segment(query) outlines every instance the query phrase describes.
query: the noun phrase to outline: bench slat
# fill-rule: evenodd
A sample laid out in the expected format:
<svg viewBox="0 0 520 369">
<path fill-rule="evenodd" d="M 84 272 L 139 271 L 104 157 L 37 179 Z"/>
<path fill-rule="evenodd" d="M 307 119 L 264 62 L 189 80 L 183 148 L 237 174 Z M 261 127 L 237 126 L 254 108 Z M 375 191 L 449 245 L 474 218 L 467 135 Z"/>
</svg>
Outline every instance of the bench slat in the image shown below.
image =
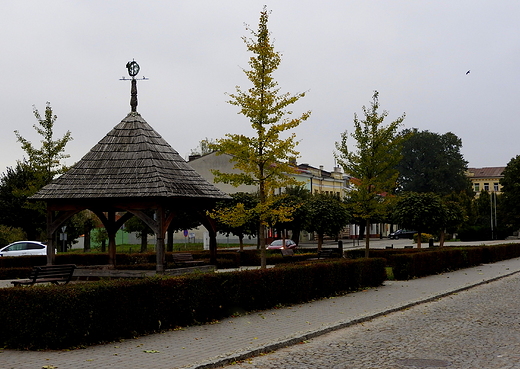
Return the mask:
<svg viewBox="0 0 520 369">
<path fill-rule="evenodd" d="M 58 282 L 63 282 L 63 284 L 67 284 L 70 280 L 77 265 L 71 264 L 65 264 L 63 265 L 58 265 L 38 266 L 34 267 L 30 274 L 29 279 L 25 280 L 14 281 L 10 282 L 16 286 L 23 285 L 32 285 L 36 283 L 51 283 L 58 284 Z"/>
<path fill-rule="evenodd" d="M 172 254 L 172 258 L 175 265 L 181 266 L 182 265 L 203 265 L 204 263 L 203 261 L 199 260 L 195 260 L 193 259 L 193 255 L 189 253 L 175 253 L 177 254 Z"/>
</svg>

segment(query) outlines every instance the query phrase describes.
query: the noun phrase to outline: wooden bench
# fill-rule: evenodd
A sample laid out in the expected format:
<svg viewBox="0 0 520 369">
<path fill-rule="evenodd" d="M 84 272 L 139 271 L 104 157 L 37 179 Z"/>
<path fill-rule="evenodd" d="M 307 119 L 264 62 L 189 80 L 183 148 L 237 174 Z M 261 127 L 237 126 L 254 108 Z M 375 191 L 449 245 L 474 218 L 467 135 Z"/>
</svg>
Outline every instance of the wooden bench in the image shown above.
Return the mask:
<svg viewBox="0 0 520 369">
<path fill-rule="evenodd" d="M 302 255 L 295 255 L 293 249 L 280 249 L 283 259 L 291 261 L 298 261 L 305 260 L 305 257 Z"/>
<path fill-rule="evenodd" d="M 318 260 L 332 258 L 335 250 L 333 249 L 323 249 L 318 251 L 317 258 L 312 258 L 307 260 Z"/>
<path fill-rule="evenodd" d="M 203 265 L 205 261 L 199 260 L 195 260 L 193 259 L 193 255 L 190 253 L 174 253 L 173 255 L 172 253 L 172 258 L 175 265 L 179 267 L 184 266 L 192 266 Z"/>
<path fill-rule="evenodd" d="M 75 269 L 76 269 L 76 265 L 72 264 L 66 264 L 62 265 L 57 265 L 35 266 L 32 271 L 28 279 L 14 281 L 10 282 L 15 286 L 26 285 L 33 285 L 36 283 L 51 283 L 57 285 L 61 282 L 63 284 L 67 284 L 71 279 Z"/>
<path fill-rule="evenodd" d="M 294 257 L 294 251 L 291 249 L 280 249 L 281 254 L 284 259 L 292 259 L 290 258 Z"/>
</svg>

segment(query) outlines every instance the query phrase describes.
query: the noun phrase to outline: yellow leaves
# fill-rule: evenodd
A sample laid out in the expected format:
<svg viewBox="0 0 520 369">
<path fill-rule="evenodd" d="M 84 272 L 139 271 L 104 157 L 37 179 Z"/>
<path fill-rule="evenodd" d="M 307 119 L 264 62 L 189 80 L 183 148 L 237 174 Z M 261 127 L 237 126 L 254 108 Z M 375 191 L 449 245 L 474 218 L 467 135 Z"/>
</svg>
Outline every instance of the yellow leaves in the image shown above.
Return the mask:
<svg viewBox="0 0 520 369">
<path fill-rule="evenodd" d="M 273 226 L 278 223 L 282 223 L 289 222 L 293 220 L 293 213 L 301 206 L 298 204 L 285 204 L 281 201 L 282 197 L 278 196 L 268 196 L 264 204 L 258 204 L 257 209 L 261 223 L 266 226 Z"/>
<path fill-rule="evenodd" d="M 231 227 L 240 227 L 246 223 L 250 219 L 255 216 L 255 209 L 246 209 L 243 203 L 239 203 L 234 206 L 215 210 L 209 215 L 213 218 Z"/>
</svg>

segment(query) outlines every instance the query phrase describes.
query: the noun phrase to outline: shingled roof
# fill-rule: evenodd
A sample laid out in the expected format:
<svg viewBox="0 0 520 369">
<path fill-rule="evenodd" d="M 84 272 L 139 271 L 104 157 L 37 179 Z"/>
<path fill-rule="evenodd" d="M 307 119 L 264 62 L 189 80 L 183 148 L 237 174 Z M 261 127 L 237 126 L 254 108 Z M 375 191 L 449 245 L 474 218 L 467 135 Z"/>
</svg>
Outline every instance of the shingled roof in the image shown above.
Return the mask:
<svg viewBox="0 0 520 369">
<path fill-rule="evenodd" d="M 470 174 L 471 177 L 478 178 L 489 178 L 494 177 L 499 178 L 503 177 L 503 173 L 505 169 L 505 167 L 484 167 L 482 168 L 468 168 L 467 170 Z"/>
<path fill-rule="evenodd" d="M 44 187 L 31 198 L 37 200 L 97 199 L 110 198 L 179 198 L 222 199 L 230 197 L 208 182 L 186 163 L 182 158 L 137 112 L 131 112 L 79 161 L 67 172 Z"/>
</svg>

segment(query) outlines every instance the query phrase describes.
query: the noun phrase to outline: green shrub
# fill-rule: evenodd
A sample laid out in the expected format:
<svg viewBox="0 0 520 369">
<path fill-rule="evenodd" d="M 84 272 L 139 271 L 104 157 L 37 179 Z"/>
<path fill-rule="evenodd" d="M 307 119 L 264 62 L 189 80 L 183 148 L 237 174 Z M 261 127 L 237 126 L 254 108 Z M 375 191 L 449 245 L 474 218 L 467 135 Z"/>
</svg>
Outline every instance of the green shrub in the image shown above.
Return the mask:
<svg viewBox="0 0 520 369">
<path fill-rule="evenodd" d="M 16 228 L 4 225 L 0 225 L 0 247 L 2 247 L 14 242 L 22 240 L 24 240 L 27 238 L 25 232 L 20 228 Z"/>
<path fill-rule="evenodd" d="M 29 288 L 12 288 L 0 289 L 0 315 L 3 321 L 0 333 L 0 347 L 32 349 L 60 349 L 100 343 L 192 324 L 207 322 L 240 312 L 270 308 L 280 304 L 293 304 L 362 288 L 381 285 L 385 278 L 385 263 L 383 259 L 340 260 L 300 263 L 270 269 L 223 273 L 207 273 L 176 277 L 160 277 L 93 282 L 58 286 L 36 286 Z"/>
<path fill-rule="evenodd" d="M 428 243 L 430 239 L 434 238 L 434 236 L 430 234 L 426 233 L 421 233 L 421 243 Z M 413 235 L 413 239 L 414 243 L 417 243 L 418 239 L 418 233 L 416 233 Z"/>
<path fill-rule="evenodd" d="M 31 272 L 32 268 L 33 267 L 15 267 L 11 268 L 0 268 L 0 279 L 10 279 L 27 278 Z"/>
<path fill-rule="evenodd" d="M 395 279 L 404 280 L 470 267 L 486 262 L 486 254 L 485 249 L 493 250 L 496 246 L 488 247 L 454 247 L 437 249 L 432 251 L 430 250 L 422 252 L 396 254 L 391 257 L 391 261 L 393 268 L 393 272 Z M 510 249 L 516 249 L 520 254 L 520 245 L 515 246 Z M 488 251 L 488 256 L 491 252 L 492 251 Z"/>
</svg>

